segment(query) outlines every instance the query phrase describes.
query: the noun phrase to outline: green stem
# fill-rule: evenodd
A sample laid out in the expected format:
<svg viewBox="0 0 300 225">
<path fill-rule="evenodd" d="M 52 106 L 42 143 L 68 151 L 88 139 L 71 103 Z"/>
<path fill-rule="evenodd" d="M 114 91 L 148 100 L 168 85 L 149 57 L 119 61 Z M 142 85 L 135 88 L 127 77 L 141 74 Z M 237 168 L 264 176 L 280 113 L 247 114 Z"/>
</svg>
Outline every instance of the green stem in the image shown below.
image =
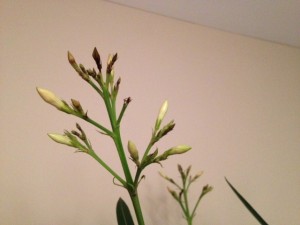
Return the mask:
<svg viewBox="0 0 300 225">
<path fill-rule="evenodd" d="M 137 220 L 139 225 L 145 225 L 143 217 L 142 209 L 141 208 L 138 195 L 136 191 L 135 193 L 131 194 L 129 192 L 132 202 L 135 212 Z"/>
<path fill-rule="evenodd" d="M 199 204 L 201 199 L 202 199 L 203 195 L 202 192 L 198 199 L 196 203 L 192 213 L 191 216 L 192 217 L 194 217 L 196 210 Z"/>
<path fill-rule="evenodd" d="M 93 81 L 89 80 L 88 82 L 97 92 L 102 98 L 104 97 L 102 91 L 95 85 Z"/>
<path fill-rule="evenodd" d="M 98 156 L 94 151 L 89 151 L 88 155 L 89 154 L 91 156 L 97 161 L 110 173 L 125 187 L 127 186 L 126 181 L 125 181 L 113 170 L 101 159 Z"/>
<path fill-rule="evenodd" d="M 122 116 L 117 119 L 116 112 L 116 99 L 112 97 L 112 96 L 109 92 L 109 86 L 104 85 L 103 88 L 103 94 L 104 98 L 103 98 L 106 106 L 110 121 L 112 129 L 112 133 L 111 137 L 112 137 L 116 147 L 126 180 L 126 186 L 125 186 L 131 198 L 132 202 L 135 212 L 137 220 L 139 225 L 144 225 L 144 221 L 142 212 L 137 192 L 137 186 L 133 181 L 131 173 L 128 164 L 127 159 L 125 154 L 121 137 L 119 119 L 121 119 L 123 115 L 123 113 L 121 114 Z"/>
<path fill-rule="evenodd" d="M 88 117 L 84 117 L 80 116 L 80 118 L 81 118 L 97 127 L 98 128 L 103 131 L 108 135 L 112 136 L 113 133 L 111 131 L 100 124 L 96 122 Z"/>
<path fill-rule="evenodd" d="M 141 161 L 141 163 L 142 165 L 144 161 L 148 154 L 154 143 L 153 139 L 154 141 L 154 135 L 152 135 L 151 139 L 145 151 Z"/>
<path fill-rule="evenodd" d="M 185 206 L 186 212 L 185 210 L 186 214 L 186 218 L 188 225 L 192 225 L 192 221 L 193 217 L 190 213 L 188 201 L 188 196 L 187 196 L 189 185 L 186 185 L 186 180 L 187 182 L 186 176 L 183 180 L 183 193 Z"/>
<path fill-rule="evenodd" d="M 133 186 L 133 180 L 129 168 L 126 157 L 123 146 L 120 134 L 120 132 L 119 128 L 116 128 L 114 131 L 114 137 L 113 137 L 118 153 L 122 166 L 126 180 L 128 184 L 129 185 Z"/>
<path fill-rule="evenodd" d="M 117 122 L 118 126 L 120 124 L 126 109 L 128 105 L 129 104 L 124 103 L 122 107 L 121 111 L 118 118 Z"/>
<path fill-rule="evenodd" d="M 112 128 L 112 129 L 114 128 L 115 120 L 113 115 L 116 113 L 113 112 L 113 108 L 110 100 L 110 94 L 106 86 L 103 86 L 103 91 L 104 99 L 103 97 L 105 104 L 108 114 Z"/>
</svg>

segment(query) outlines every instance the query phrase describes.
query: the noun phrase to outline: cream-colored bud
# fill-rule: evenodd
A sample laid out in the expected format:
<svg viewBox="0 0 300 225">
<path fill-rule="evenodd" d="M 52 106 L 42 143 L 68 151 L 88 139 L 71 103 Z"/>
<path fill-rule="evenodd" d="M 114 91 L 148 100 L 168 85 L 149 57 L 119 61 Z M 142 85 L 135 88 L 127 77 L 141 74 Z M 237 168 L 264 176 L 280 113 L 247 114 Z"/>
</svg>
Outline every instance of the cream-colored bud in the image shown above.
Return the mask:
<svg viewBox="0 0 300 225">
<path fill-rule="evenodd" d="M 137 162 L 139 158 L 138 150 L 137 150 L 136 146 L 133 142 L 129 140 L 128 143 L 128 150 L 132 159 L 133 159 L 133 161 Z"/>
<path fill-rule="evenodd" d="M 173 147 L 169 150 L 168 151 L 168 155 L 181 154 L 186 152 L 190 150 L 191 148 L 190 146 L 184 145 L 179 145 L 174 147 Z"/>
<path fill-rule="evenodd" d="M 170 149 L 166 151 L 161 155 L 155 158 L 156 162 L 162 161 L 167 159 L 170 155 L 181 154 L 186 152 L 190 150 L 191 148 L 190 146 L 184 145 L 180 145 L 173 147 Z M 179 169 L 180 167 L 182 171 L 182 169 L 180 165 L 179 164 Z"/>
<path fill-rule="evenodd" d="M 58 143 L 63 144 L 70 146 L 73 146 L 71 139 L 66 135 L 57 134 L 53 133 L 48 133 L 48 136 L 53 140 Z"/>
<path fill-rule="evenodd" d="M 162 105 L 159 112 L 158 116 L 156 120 L 155 128 L 156 132 L 160 127 L 162 120 L 163 120 L 168 109 L 168 101 L 165 101 Z"/>
<path fill-rule="evenodd" d="M 40 88 L 37 88 L 37 91 L 43 100 L 48 103 L 52 105 L 58 109 L 58 110 L 63 111 L 67 113 L 71 113 L 72 111 L 72 110 L 65 102 L 60 99 L 52 92 L 48 90 Z"/>
</svg>

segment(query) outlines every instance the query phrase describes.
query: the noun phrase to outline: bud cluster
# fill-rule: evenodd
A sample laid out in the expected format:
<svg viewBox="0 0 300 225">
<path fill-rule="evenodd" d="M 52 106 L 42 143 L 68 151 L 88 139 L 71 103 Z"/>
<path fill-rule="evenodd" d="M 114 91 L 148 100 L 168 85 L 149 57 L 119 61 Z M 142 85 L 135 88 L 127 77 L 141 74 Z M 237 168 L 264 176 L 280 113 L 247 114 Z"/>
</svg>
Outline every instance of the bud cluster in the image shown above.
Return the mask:
<svg viewBox="0 0 300 225">
<path fill-rule="evenodd" d="M 106 70 L 106 74 L 105 79 L 102 73 L 102 69 L 103 67 L 100 55 L 96 47 L 95 47 L 93 51 L 92 56 L 97 66 L 98 72 L 93 68 L 91 69 L 87 69 L 81 64 L 77 64 L 77 63 L 73 55 L 68 51 L 68 58 L 69 62 L 74 69 L 79 75 L 82 79 L 89 83 L 101 96 L 103 99 L 110 98 L 113 102 L 116 99 L 119 89 L 121 82 L 121 78 L 118 78 L 116 83 L 114 77 L 115 77 L 113 68 L 116 61 L 117 61 L 118 57 L 117 53 L 113 55 L 109 55 L 107 62 Z M 129 101 L 124 103 L 123 107 L 127 106 Z"/>
<path fill-rule="evenodd" d="M 79 131 L 73 130 L 70 132 L 66 130 L 64 133 L 65 134 L 48 133 L 48 136 L 54 141 L 61 144 L 67 145 L 73 147 L 77 149 L 77 152 L 82 152 L 89 153 L 89 151 L 91 148 L 91 146 L 84 132 L 80 126 L 79 124 L 75 124 L 78 130 Z M 79 138 L 83 143 L 82 143 L 77 139 Z"/>
<path fill-rule="evenodd" d="M 194 176 L 190 175 L 191 167 L 190 165 L 185 171 L 180 164 L 179 166 L 178 164 L 178 169 L 181 179 L 181 185 L 176 182 L 171 178 L 161 173 L 160 174 L 162 177 L 176 187 L 177 191 L 168 187 L 167 186 L 168 191 L 172 196 L 180 205 L 183 211 L 185 218 L 185 219 L 190 222 L 187 224 L 192 224 L 191 222 L 195 215 L 195 212 L 199 204 L 201 199 L 208 193 L 212 191 L 213 187 L 209 185 L 207 185 L 203 186 L 202 191 L 199 196 L 197 201 L 192 211 L 189 210 L 188 197 L 188 192 L 191 184 L 197 180 L 203 173 L 203 172 L 198 173 Z"/>
<path fill-rule="evenodd" d="M 168 101 L 164 101 L 159 111 L 158 115 L 156 119 L 155 124 L 150 142 L 147 148 L 141 161 L 139 161 L 135 158 L 133 156 L 132 152 L 134 152 L 134 148 L 137 152 L 137 149 L 132 147 L 131 151 L 129 148 L 130 144 L 131 145 L 133 146 L 133 142 L 129 142 L 128 149 L 130 153 L 131 159 L 133 160 L 140 170 L 142 170 L 147 166 L 153 163 L 156 163 L 161 164 L 161 160 L 162 161 L 166 160 L 169 156 L 178 154 L 182 154 L 190 150 L 192 148 L 189 146 L 185 145 L 181 145 L 175 146 L 165 151 L 161 154 L 159 156 L 158 151 L 158 149 L 151 153 L 149 153 L 151 149 L 154 145 L 157 142 L 163 137 L 173 130 L 175 126 L 174 120 L 172 120 L 161 128 L 161 125 L 164 119 L 168 109 Z"/>
<path fill-rule="evenodd" d="M 41 98 L 46 102 L 53 106 L 59 110 L 69 114 L 78 115 L 76 116 L 87 118 L 87 113 L 85 113 L 79 101 L 74 99 L 71 99 L 72 107 L 69 106 L 66 102 L 67 101 L 62 100 L 59 98 L 52 92 L 48 90 L 41 88 L 37 88 L 37 91 Z"/>
<path fill-rule="evenodd" d="M 49 133 L 48 136 L 57 143 L 63 144 L 77 149 L 77 152 L 84 152 L 90 155 L 97 161 L 116 179 L 120 182 L 121 186 L 127 189 L 131 197 L 136 199 L 133 202 L 138 210 L 139 204 L 138 199 L 136 194 L 139 182 L 143 179 L 142 170 L 147 166 L 153 163 L 159 164 L 170 156 L 178 154 L 183 154 L 192 148 L 186 145 L 178 145 L 170 148 L 159 154 L 158 148 L 152 151 L 154 144 L 174 129 L 175 125 L 174 119 L 164 125 L 162 124 L 168 109 L 168 102 L 166 101 L 162 104 L 155 122 L 150 142 L 145 151 L 143 157 L 140 158 L 138 149 L 134 142 L 129 139 L 127 147 L 131 160 L 135 163 L 137 170 L 134 179 L 128 166 L 127 161 L 122 142 L 120 128 L 122 119 L 127 107 L 132 100 L 130 97 L 124 99 L 122 110 L 118 113 L 116 109 L 116 102 L 121 82 L 121 78 L 115 79 L 114 65 L 118 58 L 117 53 L 108 57 L 106 68 L 102 75 L 103 64 L 98 50 L 94 48 L 92 56 L 96 64 L 97 68 L 86 68 L 83 64 L 77 63 L 73 55 L 68 51 L 68 61 L 79 76 L 96 90 L 104 102 L 111 126 L 111 129 L 107 128 L 88 117 L 86 111 L 78 100 L 72 98 L 70 105 L 50 91 L 38 87 L 37 90 L 42 99 L 59 110 L 69 114 L 74 115 L 82 119 L 100 129 L 100 133 L 105 134 L 112 138 L 118 153 L 125 177 L 124 179 L 119 175 L 95 153 L 84 131 L 78 123 L 76 125 L 77 130 L 68 131 L 66 130 L 63 134 Z M 189 174 L 191 167 L 184 171 L 181 166 L 177 166 L 183 181 L 183 186 L 178 185 L 172 178 L 162 175 L 165 179 L 177 187 L 179 192 L 168 188 L 169 191 L 176 200 L 182 204 L 187 204 L 186 195 L 189 185 L 200 177 L 201 173 L 192 177 Z M 202 196 L 211 190 L 210 186 L 203 186 Z M 138 217 L 141 222 L 143 217 Z"/>
</svg>

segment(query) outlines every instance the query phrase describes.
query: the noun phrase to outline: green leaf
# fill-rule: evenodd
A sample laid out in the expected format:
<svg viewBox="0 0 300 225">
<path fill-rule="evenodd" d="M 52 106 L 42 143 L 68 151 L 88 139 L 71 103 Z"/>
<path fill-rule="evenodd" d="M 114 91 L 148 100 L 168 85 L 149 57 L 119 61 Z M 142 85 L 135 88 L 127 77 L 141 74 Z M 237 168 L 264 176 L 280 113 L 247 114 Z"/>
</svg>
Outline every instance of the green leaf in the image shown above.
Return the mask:
<svg viewBox="0 0 300 225">
<path fill-rule="evenodd" d="M 233 186 L 227 179 L 225 176 L 225 179 L 227 183 L 233 191 L 244 205 L 251 213 L 257 220 L 261 225 L 268 225 L 265 221 L 257 212 L 246 200 Z"/>
<path fill-rule="evenodd" d="M 118 225 L 134 225 L 134 223 L 129 209 L 125 202 L 122 198 L 119 198 L 118 202 L 117 203 L 116 210 Z"/>
</svg>

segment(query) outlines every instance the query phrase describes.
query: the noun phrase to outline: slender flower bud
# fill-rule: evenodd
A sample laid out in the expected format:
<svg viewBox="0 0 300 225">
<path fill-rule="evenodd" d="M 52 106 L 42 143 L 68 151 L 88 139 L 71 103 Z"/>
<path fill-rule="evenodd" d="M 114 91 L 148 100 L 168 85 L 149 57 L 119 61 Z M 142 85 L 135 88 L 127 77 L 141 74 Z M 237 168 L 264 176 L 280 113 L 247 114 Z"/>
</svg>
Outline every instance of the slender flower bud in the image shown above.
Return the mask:
<svg viewBox="0 0 300 225">
<path fill-rule="evenodd" d="M 213 190 L 213 187 L 207 184 L 208 185 L 206 185 L 203 187 L 201 195 L 203 196 L 204 195 Z"/>
<path fill-rule="evenodd" d="M 53 140 L 58 143 L 63 144 L 70 146 L 74 147 L 73 146 L 71 139 L 66 135 L 57 134 L 53 133 L 48 133 L 48 136 Z"/>
<path fill-rule="evenodd" d="M 111 72 L 113 68 L 113 66 L 116 61 L 118 57 L 117 53 L 113 55 L 114 56 L 109 55 L 107 63 L 107 67 L 106 71 L 108 74 L 111 73 Z"/>
<path fill-rule="evenodd" d="M 157 141 L 174 129 L 175 125 L 174 120 L 171 121 L 161 129 L 158 132 L 156 136 L 156 139 Z"/>
<path fill-rule="evenodd" d="M 197 173 L 192 179 L 192 181 L 194 181 L 199 178 L 199 177 L 203 175 L 203 171 L 201 171 Z"/>
<path fill-rule="evenodd" d="M 154 160 L 157 162 L 164 160 L 165 160 L 169 157 L 168 156 L 177 154 L 181 154 L 186 152 L 190 150 L 191 148 L 190 146 L 184 145 L 179 145 L 174 147 L 173 147 L 170 149 L 166 151 L 161 155 L 160 155 Z"/>
<path fill-rule="evenodd" d="M 161 107 L 160 110 L 160 111 L 156 120 L 155 129 L 155 131 L 158 131 L 160 127 L 161 123 L 164 118 L 168 108 L 168 103 L 166 100 Z"/>
<path fill-rule="evenodd" d="M 74 58 L 72 54 L 68 51 L 68 59 L 70 64 L 72 65 L 76 64 L 75 58 Z"/>
<path fill-rule="evenodd" d="M 92 55 L 96 63 L 97 67 L 99 71 L 100 72 L 101 72 L 102 66 L 101 57 L 100 59 L 100 54 L 98 52 L 97 48 L 95 47 L 93 51 Z"/>
<path fill-rule="evenodd" d="M 126 106 L 132 101 L 131 97 L 126 98 L 124 99 L 124 103 Z"/>
<path fill-rule="evenodd" d="M 138 162 L 139 158 L 138 150 L 137 150 L 136 146 L 133 142 L 129 140 L 128 143 L 128 150 L 132 159 L 134 162 Z"/>
<path fill-rule="evenodd" d="M 184 153 L 190 150 L 191 148 L 190 146 L 184 145 L 179 145 L 177 146 L 176 146 L 170 149 L 168 152 L 169 155 L 180 154 Z"/>
<path fill-rule="evenodd" d="M 167 187 L 168 190 L 171 195 L 178 201 L 179 201 L 179 199 L 178 195 L 175 190 L 171 189 L 172 188 Z"/>
<path fill-rule="evenodd" d="M 187 168 L 186 172 L 186 176 L 188 176 L 191 170 L 191 165 Z"/>
<path fill-rule="evenodd" d="M 81 105 L 80 102 L 74 99 L 71 99 L 72 105 L 75 110 L 76 111 L 80 113 L 82 115 L 84 115 L 85 114 Z"/>
<path fill-rule="evenodd" d="M 167 176 L 160 172 L 159 171 L 159 175 L 165 179 L 166 180 L 174 184 L 175 184 L 175 183 L 173 179 Z"/>
<path fill-rule="evenodd" d="M 65 102 L 58 98 L 55 94 L 48 90 L 40 88 L 37 88 L 37 90 L 42 99 L 46 102 L 54 106 L 55 107 L 59 110 L 70 114 L 70 113 L 74 112 L 73 111 Z"/>
<path fill-rule="evenodd" d="M 83 64 L 79 64 L 79 66 L 81 70 L 83 73 L 87 73 L 87 72 Z"/>
</svg>

